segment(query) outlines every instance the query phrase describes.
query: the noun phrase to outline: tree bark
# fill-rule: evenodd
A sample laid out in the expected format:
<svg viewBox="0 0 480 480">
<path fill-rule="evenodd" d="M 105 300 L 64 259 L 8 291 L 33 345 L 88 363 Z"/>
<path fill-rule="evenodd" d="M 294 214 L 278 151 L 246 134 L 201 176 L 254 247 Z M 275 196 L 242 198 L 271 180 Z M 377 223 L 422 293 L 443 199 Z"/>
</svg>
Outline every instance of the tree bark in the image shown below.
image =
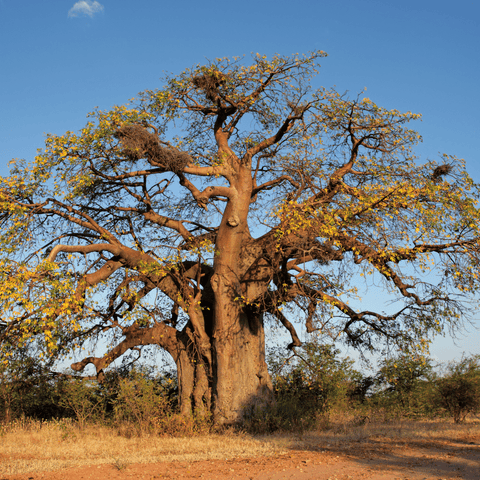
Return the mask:
<svg viewBox="0 0 480 480">
<path fill-rule="evenodd" d="M 265 359 L 265 344 L 263 318 L 261 314 L 248 314 L 241 312 L 238 318 L 230 318 L 228 327 L 229 333 L 225 335 L 214 337 L 214 354 L 213 415 L 215 424 L 241 423 L 245 411 L 254 405 L 264 405 L 272 400 L 272 385 Z"/>
<path fill-rule="evenodd" d="M 211 367 L 198 354 L 198 350 L 192 341 L 182 341 L 175 359 L 177 370 L 179 389 L 179 402 L 180 412 L 185 415 L 212 413 L 215 424 L 226 424 L 241 423 L 244 411 L 253 405 L 266 404 L 272 399 L 272 385 L 265 359 L 265 340 L 262 314 L 240 308 L 237 316 L 230 315 L 223 319 L 227 334 L 213 336 L 212 361 Z"/>
<path fill-rule="evenodd" d="M 211 400 L 211 391 L 205 366 L 204 364 L 195 360 L 192 356 L 187 354 L 186 350 L 182 350 L 176 360 L 178 384 L 179 388 L 179 406 L 181 415 L 189 416 L 193 413 L 203 415 L 210 410 Z"/>
</svg>

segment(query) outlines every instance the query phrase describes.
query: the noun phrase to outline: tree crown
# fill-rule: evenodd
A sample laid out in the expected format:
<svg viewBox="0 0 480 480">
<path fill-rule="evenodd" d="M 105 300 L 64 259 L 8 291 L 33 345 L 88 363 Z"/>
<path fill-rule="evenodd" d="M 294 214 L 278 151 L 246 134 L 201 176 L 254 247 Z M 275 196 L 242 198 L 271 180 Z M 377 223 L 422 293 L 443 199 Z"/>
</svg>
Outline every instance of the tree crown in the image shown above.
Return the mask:
<svg viewBox="0 0 480 480">
<path fill-rule="evenodd" d="M 267 312 L 291 333 L 292 347 L 302 344 L 283 307 L 303 319 L 307 332 L 323 331 L 361 348 L 376 349 L 381 338 L 405 347 L 424 345 L 430 333 L 439 333 L 469 315 L 467 296 L 478 288 L 479 224 L 478 189 L 466 172 L 463 160 L 444 154 L 439 161 L 420 163 L 412 150 L 421 137 L 407 125 L 420 115 L 384 109 L 362 95 L 352 99 L 331 89 L 314 89 L 310 83 L 325 53 L 315 52 L 304 56 L 254 56 L 249 66 L 240 58 L 216 60 L 165 79 L 165 88 L 143 92 L 128 105 L 94 111 L 82 131 L 47 136 L 45 146 L 32 163 L 15 161 L 10 177 L 0 179 L 2 328 L 0 336 L 5 349 L 35 340 L 50 354 L 81 343 L 92 336 L 109 335 L 112 345 L 110 359 L 147 344 L 132 335 L 148 331 L 155 343 L 174 353 L 177 332 L 193 330 L 204 356 L 211 333 L 209 312 L 216 309 L 214 273 L 231 271 L 229 295 L 239 310 Z M 356 296 L 358 277 L 372 275 L 381 281 L 397 304 L 388 313 L 354 309 L 348 299 Z"/>
</svg>

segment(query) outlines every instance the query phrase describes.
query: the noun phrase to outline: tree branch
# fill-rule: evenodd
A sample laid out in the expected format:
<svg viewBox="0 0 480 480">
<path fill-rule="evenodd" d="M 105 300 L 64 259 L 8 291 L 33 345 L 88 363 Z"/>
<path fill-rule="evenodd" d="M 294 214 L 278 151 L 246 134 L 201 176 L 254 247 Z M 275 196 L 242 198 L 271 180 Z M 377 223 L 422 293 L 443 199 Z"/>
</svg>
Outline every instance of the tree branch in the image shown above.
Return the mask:
<svg viewBox="0 0 480 480">
<path fill-rule="evenodd" d="M 121 250 L 118 245 L 104 244 L 78 245 L 73 246 L 71 245 L 55 245 L 48 256 L 48 261 L 53 262 L 55 261 L 56 257 L 60 252 L 65 253 L 81 253 L 86 254 L 94 252 L 108 251 L 114 255 L 120 255 Z"/>
</svg>

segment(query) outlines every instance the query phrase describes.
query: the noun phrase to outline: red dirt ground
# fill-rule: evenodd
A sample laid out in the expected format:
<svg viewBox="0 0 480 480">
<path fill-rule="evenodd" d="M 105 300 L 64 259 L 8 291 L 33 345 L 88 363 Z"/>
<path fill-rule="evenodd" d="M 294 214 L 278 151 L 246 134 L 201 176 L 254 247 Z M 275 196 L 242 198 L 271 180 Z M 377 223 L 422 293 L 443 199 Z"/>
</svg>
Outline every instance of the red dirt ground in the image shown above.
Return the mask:
<svg viewBox="0 0 480 480">
<path fill-rule="evenodd" d="M 177 462 L 146 464 L 131 464 L 120 470 L 113 465 L 103 465 L 61 470 L 53 472 L 33 472 L 28 474 L 4 476 L 0 480 L 79 480 L 83 479 L 106 480 L 149 479 L 266 480 L 301 479 L 336 480 L 357 479 L 380 480 L 430 480 L 449 479 L 480 480 L 480 438 L 474 438 L 467 442 L 456 442 L 446 439 L 444 441 L 422 442 L 413 441 L 403 442 L 378 439 L 319 450 L 292 450 L 287 454 L 279 456 L 220 461 Z"/>
</svg>

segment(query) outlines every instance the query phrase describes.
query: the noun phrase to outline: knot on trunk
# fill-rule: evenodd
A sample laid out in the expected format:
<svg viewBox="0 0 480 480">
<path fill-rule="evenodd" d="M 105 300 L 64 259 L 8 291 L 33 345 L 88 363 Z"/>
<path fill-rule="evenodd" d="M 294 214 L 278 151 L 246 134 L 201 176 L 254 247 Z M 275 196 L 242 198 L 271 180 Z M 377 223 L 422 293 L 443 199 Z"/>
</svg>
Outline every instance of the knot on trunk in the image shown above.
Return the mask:
<svg viewBox="0 0 480 480">
<path fill-rule="evenodd" d="M 227 224 L 232 227 L 235 227 L 239 225 L 240 224 L 240 220 L 238 216 L 239 215 L 233 214 L 235 215 L 231 215 L 227 220 Z"/>
</svg>

